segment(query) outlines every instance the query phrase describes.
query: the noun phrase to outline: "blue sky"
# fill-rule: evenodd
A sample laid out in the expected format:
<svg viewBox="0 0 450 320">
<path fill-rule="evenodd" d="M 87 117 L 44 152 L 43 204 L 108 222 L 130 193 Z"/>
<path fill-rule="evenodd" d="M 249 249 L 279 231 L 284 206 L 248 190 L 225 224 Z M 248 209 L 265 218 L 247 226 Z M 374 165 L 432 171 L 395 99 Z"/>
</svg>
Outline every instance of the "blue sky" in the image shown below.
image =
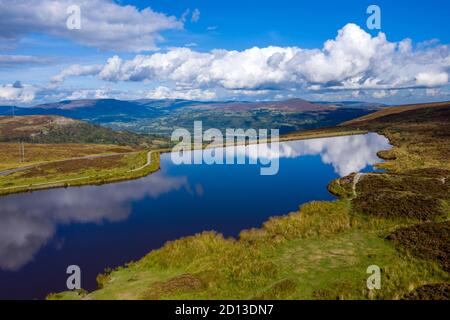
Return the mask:
<svg viewBox="0 0 450 320">
<path fill-rule="evenodd" d="M 143 98 L 237 99 L 254 100 L 283 99 L 300 97 L 312 100 L 362 100 L 394 103 L 449 100 L 450 45 L 450 2 L 445 0 L 411 1 L 369 1 L 361 0 L 329 1 L 247 0 L 235 1 L 187 0 L 183 1 L 163 0 L 148 1 L 76 0 L 60 0 L 58 7 L 50 0 L 17 0 L 13 8 L 11 1 L 0 0 L 0 104 L 30 105 L 43 102 L 66 99 L 107 97 L 124 99 Z M 80 7 L 81 30 L 68 30 L 66 26 L 67 15 L 66 7 L 74 3 Z M 369 30 L 366 25 L 368 5 L 377 4 L 381 9 L 381 30 Z"/>
<path fill-rule="evenodd" d="M 396 41 L 409 37 L 419 42 L 435 38 L 439 39 L 446 44 L 450 42 L 449 20 L 450 2 L 445 0 L 417 1 L 396 0 L 380 1 L 368 0 L 324 1 L 279 0 L 275 1 L 259 0 L 242 0 L 212 1 L 208 0 L 188 1 L 179 1 L 159 0 L 157 1 L 122 1 L 122 3 L 133 4 L 143 8 L 150 4 L 154 9 L 174 15 L 181 15 L 186 8 L 199 8 L 202 14 L 199 23 L 188 26 L 189 31 L 200 36 L 200 48 L 207 50 L 215 48 L 242 50 L 252 46 L 261 46 L 276 45 L 283 46 L 320 47 L 324 41 L 335 37 L 336 31 L 349 22 L 353 22 L 362 26 L 366 24 L 367 17 L 366 10 L 369 5 L 378 4 L 382 10 L 382 30 L 388 34 L 390 39 Z M 217 26 L 217 32 L 209 35 L 204 29 L 211 26 Z"/>
</svg>

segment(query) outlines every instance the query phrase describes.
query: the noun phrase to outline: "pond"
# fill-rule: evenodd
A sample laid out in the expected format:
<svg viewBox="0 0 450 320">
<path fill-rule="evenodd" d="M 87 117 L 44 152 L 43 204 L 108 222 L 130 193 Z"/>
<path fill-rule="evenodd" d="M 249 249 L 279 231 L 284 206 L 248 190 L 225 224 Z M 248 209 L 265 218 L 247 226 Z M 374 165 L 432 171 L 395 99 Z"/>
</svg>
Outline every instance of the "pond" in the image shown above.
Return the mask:
<svg viewBox="0 0 450 320">
<path fill-rule="evenodd" d="M 301 204 L 315 200 L 330 200 L 334 198 L 327 190 L 327 184 L 333 179 L 355 172 L 375 171 L 372 165 L 381 161 L 376 155 L 377 151 L 389 149 L 390 145 L 385 137 L 370 132 L 371 134 L 286 142 L 281 143 L 279 153 L 279 173 L 271 176 L 260 175 L 260 167 L 256 165 L 174 165 L 169 154 L 161 155 L 161 171 L 137 180 L 99 186 L 90 186 L 48 190 L 0 197 L 0 299 L 43 299 L 47 293 L 66 290 L 66 270 L 69 265 L 79 265 L 82 273 L 82 287 L 92 291 L 96 286 L 95 277 L 107 267 L 116 267 L 130 261 L 139 259 L 153 249 L 159 248 L 167 241 L 209 230 L 215 230 L 227 236 L 237 237 L 241 230 L 259 226 L 270 217 L 296 211 Z"/>
</svg>

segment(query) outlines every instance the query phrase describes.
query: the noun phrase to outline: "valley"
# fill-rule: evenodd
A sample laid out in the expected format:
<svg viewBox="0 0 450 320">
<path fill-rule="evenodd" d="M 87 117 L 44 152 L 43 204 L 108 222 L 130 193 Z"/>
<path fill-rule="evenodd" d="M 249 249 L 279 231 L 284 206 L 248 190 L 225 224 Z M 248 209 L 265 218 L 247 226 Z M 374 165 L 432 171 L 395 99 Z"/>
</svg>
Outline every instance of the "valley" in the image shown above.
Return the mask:
<svg viewBox="0 0 450 320">
<path fill-rule="evenodd" d="M 382 106 L 380 105 L 364 103 L 328 103 L 323 105 L 298 99 L 270 102 L 204 102 L 181 100 L 146 100 L 124 101 L 108 99 L 110 100 L 89 100 L 69 101 L 35 106 L 31 108 L 15 108 L 15 115 L 56 115 L 85 121 L 118 130 L 157 135 L 170 136 L 174 129 L 181 128 L 192 129 L 194 121 L 203 121 L 205 129 L 214 128 L 221 130 L 228 128 L 256 129 L 271 128 L 278 128 L 283 135 L 295 131 L 335 125 L 354 118 L 365 115 L 378 109 Z M 0 107 L 0 115 L 12 115 L 12 107 Z"/>
</svg>

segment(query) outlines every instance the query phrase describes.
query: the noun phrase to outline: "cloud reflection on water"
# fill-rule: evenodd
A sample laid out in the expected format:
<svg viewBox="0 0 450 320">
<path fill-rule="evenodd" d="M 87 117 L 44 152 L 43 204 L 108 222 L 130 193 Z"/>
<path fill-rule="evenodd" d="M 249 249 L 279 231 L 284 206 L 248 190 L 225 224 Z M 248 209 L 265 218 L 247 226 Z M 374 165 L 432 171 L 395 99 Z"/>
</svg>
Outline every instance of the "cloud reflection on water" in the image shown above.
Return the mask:
<svg viewBox="0 0 450 320">
<path fill-rule="evenodd" d="M 18 270 L 31 261 L 36 253 L 47 244 L 50 239 L 54 236 L 58 225 L 77 223 L 96 223 L 121 221 L 127 219 L 132 210 L 132 203 L 146 197 L 157 198 L 163 194 L 182 189 L 191 194 L 201 196 L 205 193 L 203 186 L 199 184 L 191 187 L 186 176 L 169 176 L 162 171 L 142 179 L 114 184 L 100 186 L 49 190 L 0 198 L 0 269 L 13 271 Z M 359 171 L 381 160 L 376 155 L 376 151 L 390 149 L 388 141 L 385 137 L 375 134 L 366 135 L 337 137 L 281 143 L 279 150 L 269 149 L 261 150 L 261 146 L 252 145 L 238 148 L 238 151 L 253 159 L 261 154 L 266 157 L 295 158 L 307 155 L 320 155 L 322 162 L 332 165 L 336 173 L 342 176 Z M 168 161 L 162 165 L 171 165 Z"/>
<path fill-rule="evenodd" d="M 131 202 L 146 197 L 156 198 L 162 194 L 183 188 L 188 188 L 187 177 L 167 177 L 160 172 L 146 179 L 132 181 L 95 187 L 89 187 L 62 189 L 57 189 L 5 197 L 1 199 L 0 220 L 0 269 L 14 271 L 19 269 L 32 260 L 33 256 L 52 238 L 58 224 L 117 222 L 128 218 L 131 211 Z M 25 195 L 27 197 L 26 201 L 21 201 Z"/>
<path fill-rule="evenodd" d="M 244 148 L 239 148 L 239 152 L 245 152 L 248 157 L 255 159 L 263 157 L 271 159 L 276 158 L 295 158 L 308 155 L 320 155 L 321 159 L 323 163 L 332 165 L 336 173 L 342 177 L 350 174 L 354 172 L 358 172 L 369 166 L 381 161 L 377 155 L 377 151 L 391 149 L 388 139 L 383 136 L 374 133 L 370 133 L 365 135 L 360 135 L 337 137 L 295 141 L 284 143 L 280 143 L 279 149 L 272 149 L 264 145 L 257 146 L 251 145 Z"/>
</svg>

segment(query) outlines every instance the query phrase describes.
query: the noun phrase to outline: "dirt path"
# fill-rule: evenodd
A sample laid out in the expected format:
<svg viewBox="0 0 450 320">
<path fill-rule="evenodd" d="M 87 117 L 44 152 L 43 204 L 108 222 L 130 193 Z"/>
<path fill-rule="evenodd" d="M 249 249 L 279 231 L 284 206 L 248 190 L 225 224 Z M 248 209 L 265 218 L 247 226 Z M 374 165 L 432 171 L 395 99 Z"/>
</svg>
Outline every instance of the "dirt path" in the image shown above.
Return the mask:
<svg viewBox="0 0 450 320">
<path fill-rule="evenodd" d="M 141 170 L 148 166 L 150 166 L 152 161 L 152 155 L 154 151 L 149 151 L 147 154 L 147 160 L 146 164 L 145 164 L 142 166 L 138 168 L 131 170 L 130 172 L 140 171 Z"/>
<path fill-rule="evenodd" d="M 352 189 L 353 193 L 354 198 L 355 197 L 357 196 L 356 189 L 357 184 L 360 180 L 364 174 L 365 173 L 356 173 L 353 179 Z"/>
</svg>

